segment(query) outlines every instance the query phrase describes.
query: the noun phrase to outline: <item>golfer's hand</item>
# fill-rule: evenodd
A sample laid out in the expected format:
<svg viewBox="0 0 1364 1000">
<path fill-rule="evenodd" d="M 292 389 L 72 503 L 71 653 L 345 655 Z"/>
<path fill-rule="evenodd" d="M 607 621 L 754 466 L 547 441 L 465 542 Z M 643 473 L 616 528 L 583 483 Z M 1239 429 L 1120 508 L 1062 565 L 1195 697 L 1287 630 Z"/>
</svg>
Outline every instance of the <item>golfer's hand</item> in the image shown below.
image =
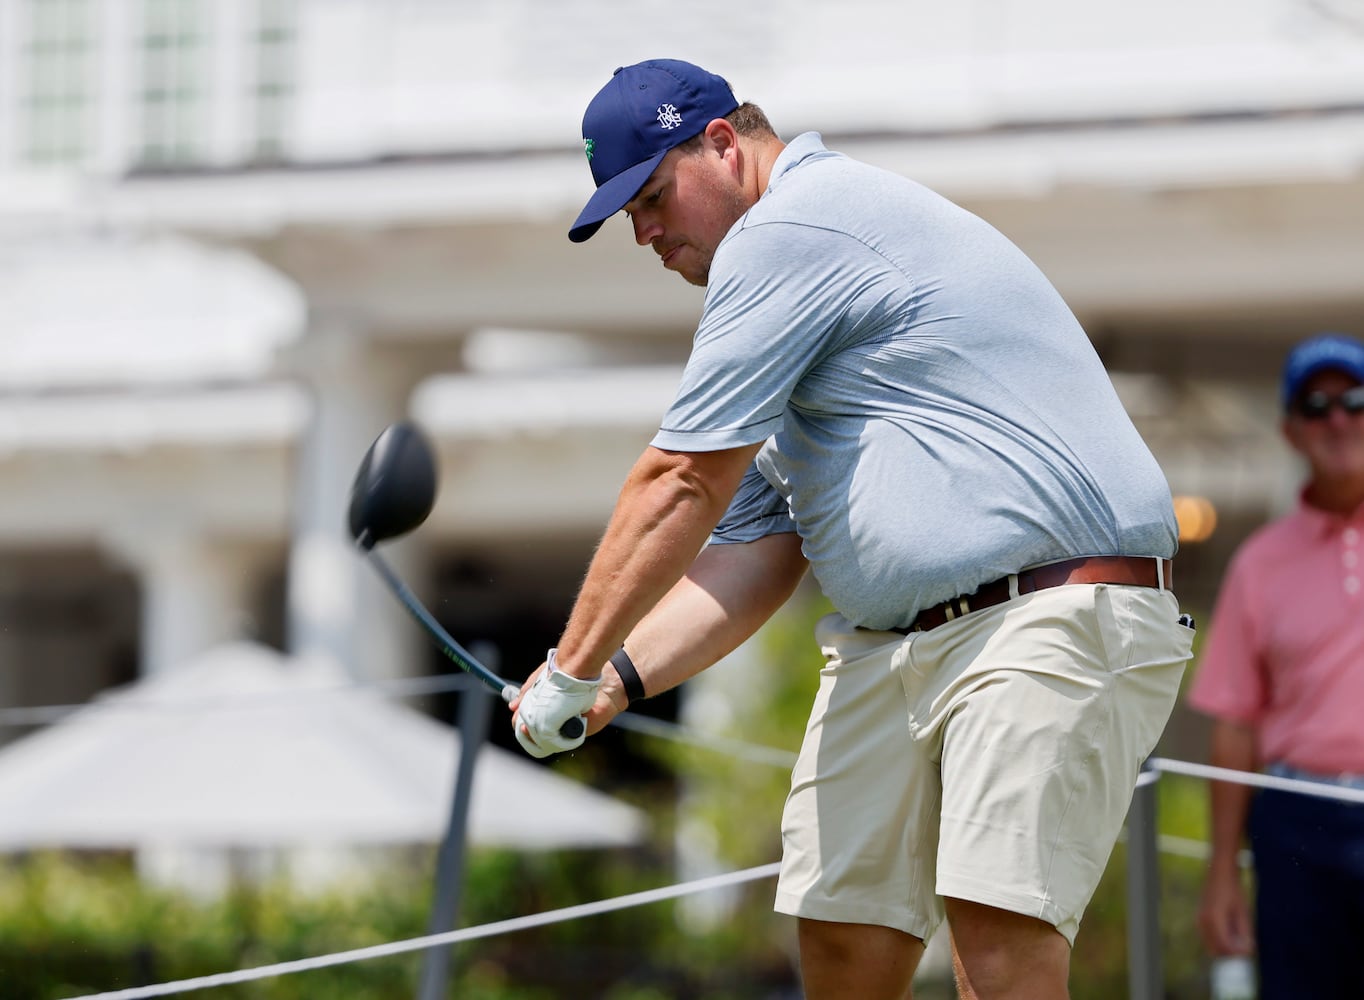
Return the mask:
<svg viewBox="0 0 1364 1000">
<path fill-rule="evenodd" d="M 601 684 L 600 676 L 591 680 L 583 680 L 564 673 L 555 666 L 556 650 L 550 649 L 545 666 L 531 679 L 514 706 L 513 727 L 518 743 L 532 756 L 542 758 L 551 754 L 575 749 L 583 744 L 586 737 L 586 726 L 580 735 L 570 740 L 559 732 L 564 723 L 573 718 L 586 716 L 595 704 Z"/>
<path fill-rule="evenodd" d="M 1199 916 L 1199 925 L 1207 951 L 1214 956 L 1250 954 L 1253 950 L 1253 925 L 1249 907 L 1238 875 L 1210 872 L 1204 890 Z"/>
</svg>

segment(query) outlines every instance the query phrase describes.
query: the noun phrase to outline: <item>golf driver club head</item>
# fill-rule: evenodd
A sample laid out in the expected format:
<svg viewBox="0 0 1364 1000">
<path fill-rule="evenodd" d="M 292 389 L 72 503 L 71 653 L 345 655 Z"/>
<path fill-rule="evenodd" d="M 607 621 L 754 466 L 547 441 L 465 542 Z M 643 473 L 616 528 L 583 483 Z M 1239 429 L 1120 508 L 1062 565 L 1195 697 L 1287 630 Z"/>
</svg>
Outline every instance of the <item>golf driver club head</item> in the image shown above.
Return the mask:
<svg viewBox="0 0 1364 1000">
<path fill-rule="evenodd" d="M 411 422 L 401 421 L 388 426 L 367 450 L 358 469 L 352 486 L 348 516 L 348 525 L 351 536 L 361 548 L 368 549 L 379 543 L 405 534 L 422 524 L 433 508 L 436 494 L 436 465 L 433 448 L 421 430 Z"/>
</svg>

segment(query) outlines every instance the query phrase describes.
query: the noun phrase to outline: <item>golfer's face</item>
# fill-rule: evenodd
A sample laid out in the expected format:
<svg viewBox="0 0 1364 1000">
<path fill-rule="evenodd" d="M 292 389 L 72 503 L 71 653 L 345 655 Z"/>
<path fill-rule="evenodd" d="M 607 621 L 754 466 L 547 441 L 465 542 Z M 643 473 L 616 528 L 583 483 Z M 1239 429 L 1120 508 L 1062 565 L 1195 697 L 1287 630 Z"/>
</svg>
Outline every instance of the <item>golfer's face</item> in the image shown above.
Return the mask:
<svg viewBox="0 0 1364 1000">
<path fill-rule="evenodd" d="M 651 246 L 660 257 L 665 268 L 677 272 L 690 283 L 703 286 L 707 283 L 714 254 L 720 242 L 735 222 L 749 207 L 725 159 L 704 144 L 699 151 L 676 149 L 669 152 L 635 197 L 625 207 L 639 244 Z"/>
</svg>

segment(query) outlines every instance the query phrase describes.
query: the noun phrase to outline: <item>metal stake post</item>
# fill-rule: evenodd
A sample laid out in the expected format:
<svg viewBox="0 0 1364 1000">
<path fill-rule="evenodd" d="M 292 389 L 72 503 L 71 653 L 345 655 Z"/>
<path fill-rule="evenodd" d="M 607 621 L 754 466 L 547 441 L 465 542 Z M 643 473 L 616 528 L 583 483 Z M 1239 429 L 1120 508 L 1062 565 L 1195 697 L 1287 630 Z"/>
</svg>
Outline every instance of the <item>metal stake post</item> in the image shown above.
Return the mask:
<svg viewBox="0 0 1364 1000">
<path fill-rule="evenodd" d="M 473 677 L 468 677 L 461 689 L 459 724 L 461 747 L 447 830 L 438 855 L 436 874 L 436 894 L 427 932 L 435 935 L 455 928 L 463 883 L 468 813 L 477 754 L 487 736 L 491 693 Z M 452 945 L 425 949 L 418 1000 L 441 1000 L 446 994 L 450 974 Z M 477 653 L 482 661 L 496 670 L 495 650 L 484 650 Z"/>
<path fill-rule="evenodd" d="M 1127 822 L 1127 886 L 1129 991 L 1131 1000 L 1162 1000 L 1164 987 L 1159 917 L 1159 900 L 1160 886 L 1156 813 L 1158 772 L 1143 767 L 1129 810 Z"/>
</svg>

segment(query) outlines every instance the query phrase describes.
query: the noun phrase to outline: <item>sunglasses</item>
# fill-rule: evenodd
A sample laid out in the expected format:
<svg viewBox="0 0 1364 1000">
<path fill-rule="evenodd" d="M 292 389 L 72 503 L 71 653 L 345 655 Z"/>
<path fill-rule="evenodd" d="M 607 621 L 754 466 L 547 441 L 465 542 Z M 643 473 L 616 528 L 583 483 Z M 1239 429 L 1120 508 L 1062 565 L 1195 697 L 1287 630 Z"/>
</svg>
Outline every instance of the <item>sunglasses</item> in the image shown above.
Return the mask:
<svg viewBox="0 0 1364 1000">
<path fill-rule="evenodd" d="M 1294 406 L 1294 412 L 1305 420 L 1313 421 L 1327 418 L 1332 410 L 1337 407 L 1350 416 L 1364 412 L 1364 384 L 1350 388 L 1335 396 L 1330 396 L 1320 391 L 1310 392 L 1301 397 Z"/>
</svg>

